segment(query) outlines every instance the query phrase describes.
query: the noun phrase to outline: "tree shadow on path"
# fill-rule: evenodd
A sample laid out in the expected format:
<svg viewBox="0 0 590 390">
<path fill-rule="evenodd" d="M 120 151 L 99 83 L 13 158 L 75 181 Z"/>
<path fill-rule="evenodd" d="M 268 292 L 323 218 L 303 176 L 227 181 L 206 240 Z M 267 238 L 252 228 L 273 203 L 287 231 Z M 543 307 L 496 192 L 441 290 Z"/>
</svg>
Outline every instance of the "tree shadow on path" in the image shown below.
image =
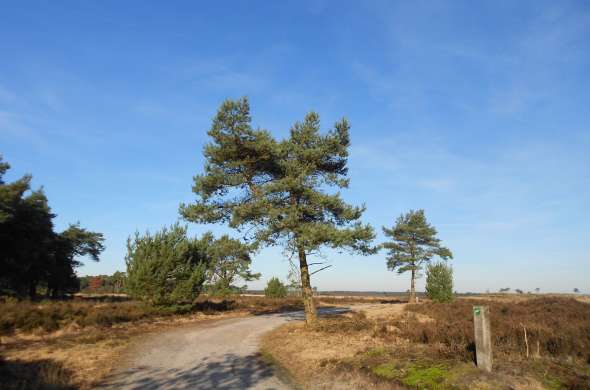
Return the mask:
<svg viewBox="0 0 590 390">
<path fill-rule="evenodd" d="M 121 372 L 109 378 L 101 385 L 97 389 L 188 389 L 221 389 L 234 390 L 252 388 L 259 384 L 263 388 L 272 389 L 272 386 L 263 387 L 263 382 L 274 376 L 273 368 L 262 360 L 260 354 L 254 354 L 246 356 L 240 356 L 232 354 L 226 354 L 219 357 L 213 356 L 194 363 L 191 367 L 184 369 L 162 369 L 151 367 L 140 366 Z"/>
</svg>

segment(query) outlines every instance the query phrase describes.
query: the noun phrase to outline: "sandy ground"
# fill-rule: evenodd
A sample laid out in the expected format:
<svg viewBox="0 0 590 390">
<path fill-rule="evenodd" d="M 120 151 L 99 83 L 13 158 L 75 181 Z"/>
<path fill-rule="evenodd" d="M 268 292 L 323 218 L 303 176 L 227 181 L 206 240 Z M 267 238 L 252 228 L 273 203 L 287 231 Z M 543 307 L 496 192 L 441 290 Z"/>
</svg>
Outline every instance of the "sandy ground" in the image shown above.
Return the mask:
<svg viewBox="0 0 590 390">
<path fill-rule="evenodd" d="M 263 361 L 259 353 L 260 341 L 263 334 L 290 321 L 299 321 L 303 319 L 303 312 L 270 314 L 244 318 L 235 318 L 175 329 L 154 335 L 133 346 L 128 352 L 123 364 L 100 385 L 97 389 L 262 389 L 287 389 L 292 388 L 271 366 Z M 341 308 L 321 308 L 321 313 L 332 313 L 345 310 Z"/>
</svg>

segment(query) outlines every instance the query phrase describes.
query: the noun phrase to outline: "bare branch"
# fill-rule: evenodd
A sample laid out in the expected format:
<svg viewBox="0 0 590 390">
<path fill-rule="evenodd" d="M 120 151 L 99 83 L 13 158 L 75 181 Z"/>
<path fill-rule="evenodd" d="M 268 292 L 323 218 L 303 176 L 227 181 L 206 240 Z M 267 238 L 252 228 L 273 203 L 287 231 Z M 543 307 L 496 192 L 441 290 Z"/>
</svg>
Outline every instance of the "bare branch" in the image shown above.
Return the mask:
<svg viewBox="0 0 590 390">
<path fill-rule="evenodd" d="M 326 266 L 315 271 L 311 273 L 310 272 L 310 276 L 321 271 L 330 267 L 332 267 L 332 265 L 327 265 L 329 266 Z"/>
</svg>

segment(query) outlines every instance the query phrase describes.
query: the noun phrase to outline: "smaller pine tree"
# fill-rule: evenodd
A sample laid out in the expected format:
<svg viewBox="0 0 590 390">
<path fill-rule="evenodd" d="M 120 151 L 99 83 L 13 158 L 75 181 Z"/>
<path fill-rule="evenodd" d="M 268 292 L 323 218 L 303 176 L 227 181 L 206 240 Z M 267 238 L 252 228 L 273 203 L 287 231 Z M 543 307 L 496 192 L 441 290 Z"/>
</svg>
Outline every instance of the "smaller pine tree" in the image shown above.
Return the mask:
<svg viewBox="0 0 590 390">
<path fill-rule="evenodd" d="M 266 297 L 277 298 L 283 298 L 287 296 L 287 288 L 277 277 L 273 277 L 268 281 L 267 286 L 264 291 Z"/>
<path fill-rule="evenodd" d="M 426 293 L 429 298 L 436 302 L 450 302 L 453 298 L 453 271 L 452 267 L 443 262 L 439 262 L 437 263 L 429 264 L 427 267 Z"/>
</svg>

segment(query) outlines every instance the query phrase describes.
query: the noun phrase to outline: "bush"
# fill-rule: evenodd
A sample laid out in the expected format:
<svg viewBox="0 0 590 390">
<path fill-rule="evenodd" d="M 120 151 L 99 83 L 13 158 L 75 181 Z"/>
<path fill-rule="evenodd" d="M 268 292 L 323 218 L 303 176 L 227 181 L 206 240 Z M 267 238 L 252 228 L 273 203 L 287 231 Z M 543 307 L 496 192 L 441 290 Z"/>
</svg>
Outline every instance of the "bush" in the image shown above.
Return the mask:
<svg viewBox="0 0 590 390">
<path fill-rule="evenodd" d="M 268 281 L 267 286 L 264 291 L 266 297 L 277 298 L 283 298 L 287 296 L 287 288 L 278 278 L 274 277 Z"/>
<path fill-rule="evenodd" d="M 450 302 L 453 298 L 453 271 L 451 267 L 442 262 L 431 264 L 427 266 L 426 293 L 429 298 L 436 302 Z"/>
<path fill-rule="evenodd" d="M 127 290 L 134 297 L 155 305 L 170 305 L 186 303 L 192 303 L 199 295 L 206 278 L 206 272 L 208 264 L 207 248 L 212 237 L 207 234 L 200 239 L 193 238 L 189 239 L 186 234 L 188 228 L 175 224 L 169 228 L 165 228 L 153 235 L 147 233 L 141 237 L 138 232 L 133 239 L 129 238 L 127 244 L 128 252 L 125 259 L 127 266 Z"/>
</svg>

